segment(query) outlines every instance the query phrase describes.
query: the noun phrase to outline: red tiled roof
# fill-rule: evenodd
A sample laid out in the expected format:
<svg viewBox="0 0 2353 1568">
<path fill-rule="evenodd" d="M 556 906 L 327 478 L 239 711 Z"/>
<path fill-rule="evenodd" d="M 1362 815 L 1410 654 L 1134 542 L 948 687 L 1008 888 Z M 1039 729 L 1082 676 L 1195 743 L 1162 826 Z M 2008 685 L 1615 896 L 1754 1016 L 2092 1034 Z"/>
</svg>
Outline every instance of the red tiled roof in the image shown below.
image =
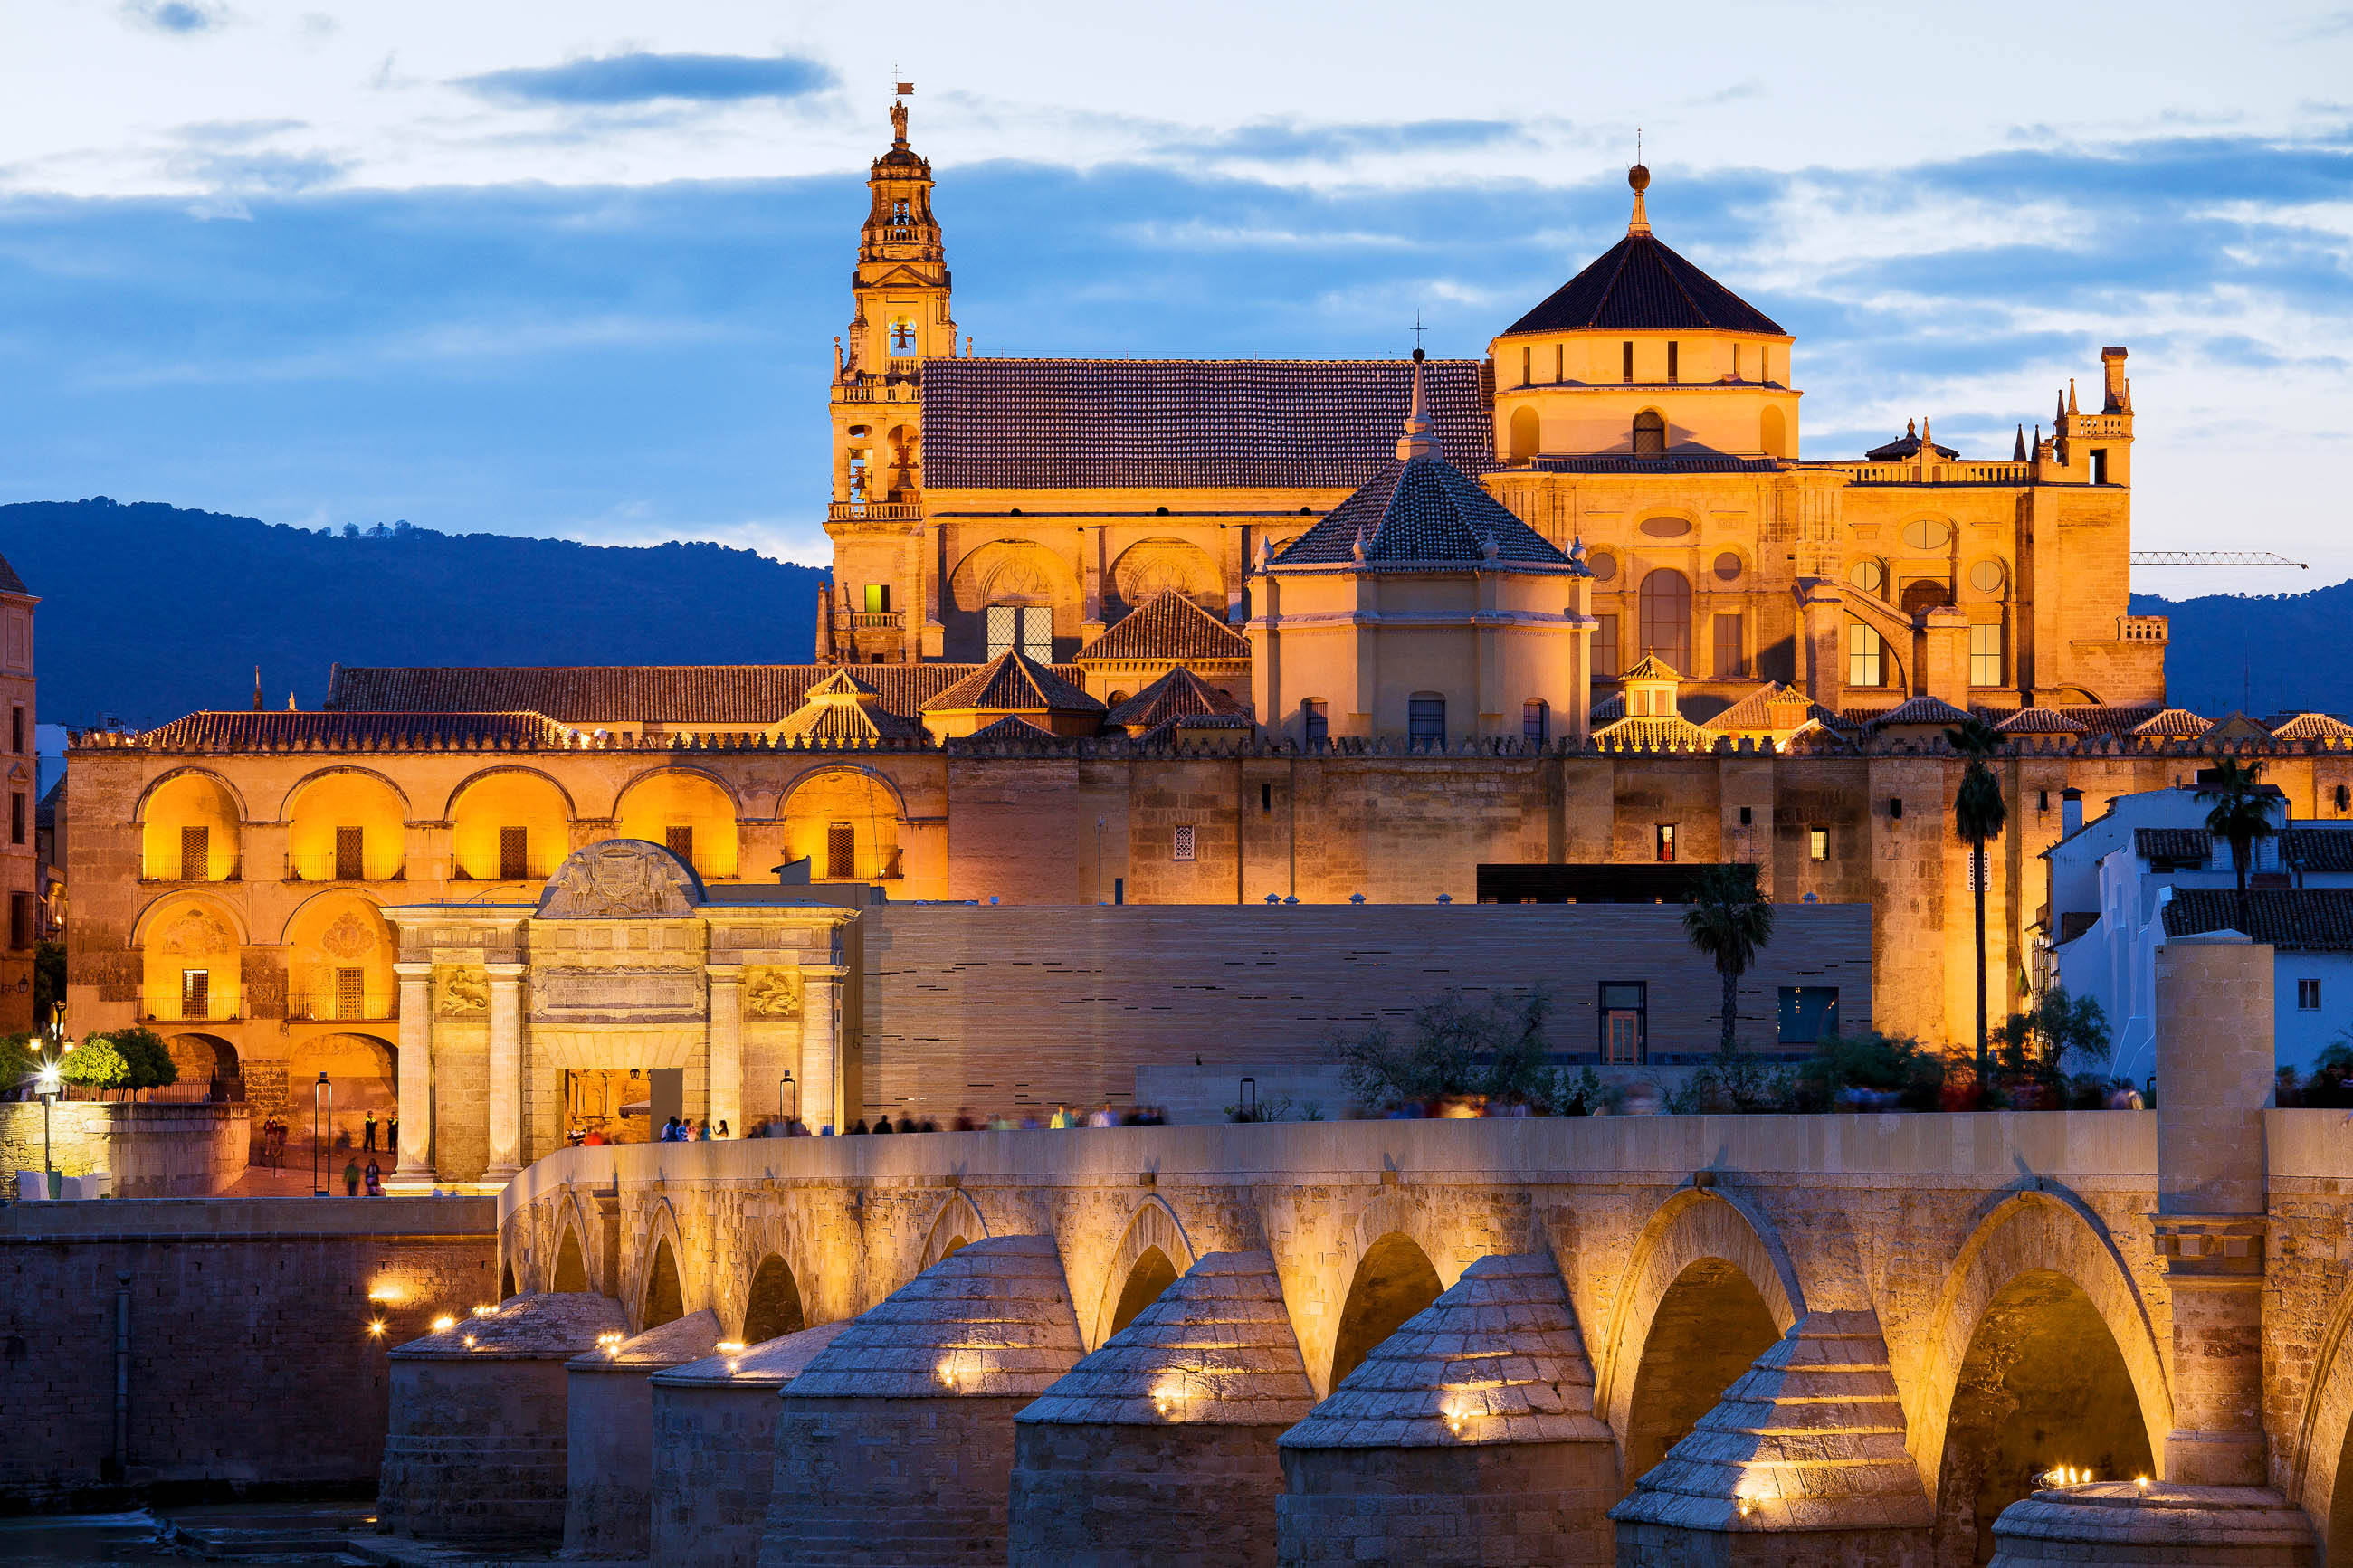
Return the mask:
<svg viewBox="0 0 2353 1568">
<path fill-rule="evenodd" d="M 132 738 L 138 748 L 164 751 L 264 752 L 331 750 L 501 749 L 531 750 L 565 747 L 575 731 L 536 712 L 459 712 L 438 713 L 260 710 L 197 711 Z"/>
<path fill-rule="evenodd" d="M 1155 726 L 1168 721 L 1200 717 L 1240 718 L 1247 724 L 1248 705 L 1210 687 L 1188 668 L 1179 665 L 1111 711 L 1105 723 L 1120 727 Z"/>
<path fill-rule="evenodd" d="M 1785 706 L 1793 699 L 1803 700 L 1803 694 L 1779 682 L 1768 681 L 1704 722 L 1703 727 L 1720 731 L 1770 731 L 1776 728 L 1767 710 L 1777 699 Z M 1804 710 L 1806 718 L 1827 724 L 1841 723 L 1840 716 L 1825 707 L 1807 701 Z"/>
<path fill-rule="evenodd" d="M 782 721 L 802 707 L 812 689 L 837 672 L 837 665 L 776 665 L 532 667 L 335 667 L 324 706 L 329 710 L 439 713 L 533 710 L 579 728 L 631 722 L 690 726 L 765 726 Z M 911 718 L 932 698 L 983 668 L 965 663 L 860 665 L 857 678 L 875 691 L 884 710 Z M 1082 678 L 1076 666 L 1057 666 L 1053 673 L 1067 681 Z"/>
<path fill-rule="evenodd" d="M 997 742 L 1030 742 L 1057 739 L 1052 731 L 1024 718 L 1009 714 L 962 738 L 966 741 Z"/>
<path fill-rule="evenodd" d="M 2262 889 L 2248 891 L 2242 911 L 2239 894 L 2232 889 L 2176 889 L 2173 899 L 2164 906 L 2165 931 L 2170 938 L 2225 930 L 2242 930 L 2255 942 L 2288 951 L 2353 951 L 2353 889 Z"/>
<path fill-rule="evenodd" d="M 2210 721 L 2185 709 L 2168 707 L 2135 724 L 2129 732 L 2136 736 L 2163 738 L 2198 738 L 2210 728 Z"/>
<path fill-rule="evenodd" d="M 1499 502 L 1466 473 L 1443 461 L 1426 458 L 1394 459 L 1271 561 L 1271 566 L 1447 563 L 1504 569 L 1534 566 L 1568 570 L 1568 557 Z"/>
<path fill-rule="evenodd" d="M 916 721 L 893 714 L 883 709 L 874 689 L 845 668 L 839 669 L 811 689 L 807 701 L 779 726 L 778 735 L 820 744 L 923 739 L 925 732 Z"/>
<path fill-rule="evenodd" d="M 1995 732 L 2002 734 L 2052 734 L 2082 735 L 2091 732 L 2090 726 L 2069 715 L 2049 708 L 2031 707 L 2020 710 L 1993 726 Z"/>
<path fill-rule="evenodd" d="M 1248 660 L 1251 656 L 1248 639 L 1222 620 L 1171 589 L 1153 596 L 1079 651 L 1075 662 L 1124 662 L 1196 659 L 1206 661 Z"/>
<path fill-rule="evenodd" d="M 942 358 L 923 364 L 923 478 L 933 490 L 983 489 L 1354 489 L 1393 463 L 1396 434 L 1409 408 L 1411 378 L 1409 362 L 1311 360 L 1211 361 Z M 1429 393 L 1443 456 L 1472 473 L 1497 466 L 1480 360 L 1429 361 Z"/>
<path fill-rule="evenodd" d="M 2317 739 L 2339 739 L 2353 737 L 2353 727 L 2329 715 L 2315 712 L 2299 713 L 2273 731 L 2275 738 L 2287 741 L 2299 741 Z"/>
<path fill-rule="evenodd" d="M 1957 727 L 1967 722 L 1972 715 L 1940 699 L 1927 694 L 1911 698 L 1894 708 L 1871 714 L 1868 721 L 1876 726 L 1895 724 L 1909 725 L 1935 724 Z"/>
<path fill-rule="evenodd" d="M 923 704 L 923 711 L 972 710 L 1104 712 L 1104 705 L 1053 669 L 1010 648 L 987 665 L 979 667 Z"/>
</svg>

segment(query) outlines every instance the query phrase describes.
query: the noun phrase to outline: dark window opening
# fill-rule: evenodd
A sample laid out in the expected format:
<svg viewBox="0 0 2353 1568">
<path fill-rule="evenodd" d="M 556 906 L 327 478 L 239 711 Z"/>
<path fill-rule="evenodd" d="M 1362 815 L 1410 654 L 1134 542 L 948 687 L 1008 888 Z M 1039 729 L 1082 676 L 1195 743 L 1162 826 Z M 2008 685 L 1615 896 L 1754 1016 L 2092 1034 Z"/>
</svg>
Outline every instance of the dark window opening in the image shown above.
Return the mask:
<svg viewBox="0 0 2353 1568">
<path fill-rule="evenodd" d="M 523 826 L 501 826 L 499 832 L 499 880 L 526 880 L 530 874 L 528 828 Z"/>
<path fill-rule="evenodd" d="M 1413 744 L 1443 744 L 1446 734 L 1446 703 L 1443 697 L 1433 694 L 1417 694 L 1409 699 L 1408 727 L 1409 741 Z"/>
<path fill-rule="evenodd" d="M 1744 826 L 1753 826 L 1753 807 L 1746 805 L 1739 807 L 1739 824 Z"/>
<path fill-rule="evenodd" d="M 2108 481 L 2108 452 L 2105 449 L 2094 449 L 2090 452 L 2091 483 L 2097 485 L 2105 485 Z"/>
<path fill-rule="evenodd" d="M 1810 1046 L 1839 1033 L 1839 988 L 1820 986 L 1782 986 L 1778 994 L 1778 1043 L 1784 1046 Z"/>
<path fill-rule="evenodd" d="M 1654 826 L 1654 840 L 1655 860 L 1660 863 L 1672 863 L 1677 859 L 1676 849 L 1677 824 L 1662 823 Z"/>
<path fill-rule="evenodd" d="M 11 731 L 12 751 L 21 754 L 26 749 L 26 710 L 21 706 L 13 706 L 11 712 Z"/>
<path fill-rule="evenodd" d="M 1540 744 L 1546 742 L 1549 737 L 1549 717 L 1548 705 L 1544 700 L 1531 700 L 1523 704 L 1523 736 L 1525 741 Z"/>
<path fill-rule="evenodd" d="M 1328 706 L 1323 700 L 1308 699 L 1302 702 L 1303 741 L 1311 747 L 1328 742 Z"/>
<path fill-rule="evenodd" d="M 338 880 L 359 880 L 364 879 L 364 830 L 361 826 L 339 826 L 334 831 L 334 879 Z"/>
<path fill-rule="evenodd" d="M 1666 426 L 1662 415 L 1647 410 L 1634 416 L 1631 432 L 1631 450 L 1635 456 L 1663 455 L 1666 448 Z"/>
<path fill-rule="evenodd" d="M 1672 383 L 1679 380 L 1679 342 L 1671 340 L 1666 346 L 1666 381 Z"/>
<path fill-rule="evenodd" d="M 1901 797 L 1890 797 L 1888 805 L 1888 815 L 1892 820 L 1900 820 L 1904 814 L 1904 804 Z"/>
<path fill-rule="evenodd" d="M 10 824 L 11 844 L 21 845 L 26 842 L 26 810 L 27 797 L 24 792 L 13 792 L 11 797 Z"/>
<path fill-rule="evenodd" d="M 1622 342 L 1622 364 L 1621 380 L 1630 383 L 1634 380 L 1634 344 L 1631 340 Z"/>
<path fill-rule="evenodd" d="M 1271 784 L 1261 782 L 1261 814 L 1271 814 Z"/>
<path fill-rule="evenodd" d="M 2315 979 L 2300 979 L 2296 982 L 2297 991 L 2297 1006 L 2299 1011 L 2318 1011 L 2321 1007 L 2321 980 Z"/>
<path fill-rule="evenodd" d="M 694 864 L 694 829 L 691 825 L 683 826 L 670 826 L 665 827 L 665 846 L 673 855 L 691 868 Z"/>
<path fill-rule="evenodd" d="M 33 928 L 33 901 L 31 893 L 12 892 L 9 900 L 9 946 L 13 949 L 26 949 L 34 945 Z"/>
<path fill-rule="evenodd" d="M 198 1020 L 209 1018 L 209 975 L 207 971 L 190 970 L 182 972 L 181 1016 L 185 1019 Z"/>
<path fill-rule="evenodd" d="M 199 826 L 182 827 L 180 834 L 180 859 L 179 880 L 203 880 L 208 879 L 209 844 L 209 827 Z"/>
<path fill-rule="evenodd" d="M 856 874 L 856 848 L 854 826 L 847 823 L 830 823 L 828 828 L 825 876 L 832 879 L 852 879 Z"/>
</svg>

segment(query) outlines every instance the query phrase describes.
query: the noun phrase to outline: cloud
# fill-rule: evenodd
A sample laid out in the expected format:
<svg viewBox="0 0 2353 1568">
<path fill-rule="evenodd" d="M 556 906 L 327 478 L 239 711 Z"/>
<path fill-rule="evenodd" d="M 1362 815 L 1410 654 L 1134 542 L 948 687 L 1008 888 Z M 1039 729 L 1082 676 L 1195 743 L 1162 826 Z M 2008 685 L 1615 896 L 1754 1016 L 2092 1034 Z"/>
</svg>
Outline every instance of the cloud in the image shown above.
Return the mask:
<svg viewBox="0 0 2353 1568">
<path fill-rule="evenodd" d="M 166 33 L 190 35 L 207 31 L 225 23 L 227 13 L 216 0 L 125 0 L 121 13 L 133 24 Z"/>
<path fill-rule="evenodd" d="M 793 56 L 762 57 L 633 52 L 574 60 L 559 66 L 512 68 L 461 79 L 458 84 L 487 99 L 513 103 L 542 103 L 578 107 L 611 107 L 669 100 L 717 102 L 805 97 L 833 85 L 832 70 L 818 61 Z"/>
<path fill-rule="evenodd" d="M 1161 142 L 1160 152 L 1261 163 L 1331 162 L 1367 155 L 1391 155 L 1426 151 L 1455 152 L 1484 146 L 1516 136 L 1519 129 L 1513 121 L 1459 119 L 1394 122 L 1303 122 L 1292 118 L 1256 121 L 1208 136 L 1175 136 Z"/>
</svg>

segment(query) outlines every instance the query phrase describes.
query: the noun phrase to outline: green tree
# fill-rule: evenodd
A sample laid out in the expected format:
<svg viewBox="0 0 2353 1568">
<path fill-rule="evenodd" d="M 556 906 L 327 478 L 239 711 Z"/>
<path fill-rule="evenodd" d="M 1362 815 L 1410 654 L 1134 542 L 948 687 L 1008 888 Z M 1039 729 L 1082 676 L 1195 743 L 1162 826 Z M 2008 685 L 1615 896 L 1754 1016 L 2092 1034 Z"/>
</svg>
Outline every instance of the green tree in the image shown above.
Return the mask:
<svg viewBox="0 0 2353 1568">
<path fill-rule="evenodd" d="M 129 1065 L 110 1037 L 93 1035 L 65 1054 L 59 1065 L 59 1075 L 65 1083 L 100 1090 L 119 1090 L 127 1087 L 132 1074 Z"/>
<path fill-rule="evenodd" d="M 129 1069 L 128 1089 L 134 1091 L 172 1086 L 178 1080 L 178 1069 L 164 1040 L 151 1030 L 135 1026 L 117 1031 L 110 1037 Z"/>
<path fill-rule="evenodd" d="M 1974 896 L 1976 984 L 1975 1051 L 1978 1089 L 1982 1095 L 1989 1079 L 1987 977 L 1986 904 L 1988 878 L 1985 847 L 1987 841 L 1999 837 L 2006 822 L 2006 805 L 1999 779 L 1988 760 L 2000 750 L 2001 740 L 1983 720 L 1973 716 L 1958 728 L 1946 731 L 1947 741 L 1967 761 L 1954 804 L 1954 825 L 1957 837 L 1971 847 L 1971 879 Z"/>
<path fill-rule="evenodd" d="M 2229 756 L 2220 758 L 2211 779 L 2200 786 L 2195 798 L 2214 803 L 2205 820 L 2209 833 L 2230 843 L 2234 867 L 2240 930 L 2246 932 L 2249 922 L 2247 887 L 2255 843 L 2273 835 L 2271 793 L 2261 784 L 2266 763 L 2260 759 L 2246 760 Z"/>
<path fill-rule="evenodd" d="M 29 1082 L 38 1070 L 41 1039 L 32 1034 L 16 1034 L 0 1037 L 0 1089 L 15 1089 Z"/>
<path fill-rule="evenodd" d="M 2112 1037 L 2105 1013 L 2095 997 L 2073 998 L 2063 986 L 2052 986 L 2027 1011 L 2010 1015 L 2002 1030 L 2002 1063 L 2005 1072 L 2040 1083 L 2063 1086 L 2066 1079 L 2065 1062 L 2070 1056 L 2093 1063 L 2105 1063 L 2112 1050 Z"/>
<path fill-rule="evenodd" d="M 1750 967 L 1760 949 L 1771 939 L 1775 910 L 1760 894 L 1754 865 L 1732 864 L 1710 867 L 1697 879 L 1693 900 L 1682 918 L 1690 944 L 1711 959 L 1721 979 L 1721 1012 L 1720 1053 L 1729 1058 L 1736 1049 L 1736 985 L 1741 975 Z"/>
<path fill-rule="evenodd" d="M 1387 1107 L 1478 1095 L 1502 1102 L 1548 1106 L 1556 1095 L 1556 1076 L 1546 1062 L 1542 1030 L 1551 1005 L 1540 990 L 1514 1003 L 1500 997 L 1474 1006 L 1451 991 L 1414 1009 L 1409 1032 L 1400 1035 L 1379 1024 L 1360 1036 L 1337 1039 L 1333 1048 L 1352 1097 L 1367 1107 Z"/>
<path fill-rule="evenodd" d="M 37 1028 L 47 1029 L 51 1024 L 56 1007 L 66 998 L 66 958 L 63 943 L 44 940 L 36 945 L 33 980 L 34 1020 Z"/>
</svg>

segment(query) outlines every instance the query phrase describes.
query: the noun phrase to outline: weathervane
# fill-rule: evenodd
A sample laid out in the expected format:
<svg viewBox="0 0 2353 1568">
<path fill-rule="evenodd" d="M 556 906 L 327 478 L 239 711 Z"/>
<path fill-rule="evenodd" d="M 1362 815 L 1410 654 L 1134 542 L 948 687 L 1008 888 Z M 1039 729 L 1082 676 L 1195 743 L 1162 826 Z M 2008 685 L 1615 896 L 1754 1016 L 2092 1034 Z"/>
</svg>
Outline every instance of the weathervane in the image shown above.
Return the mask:
<svg viewBox="0 0 2353 1568">
<path fill-rule="evenodd" d="M 1422 336 L 1426 329 L 1421 322 L 1418 309 L 1416 321 L 1412 330 L 1416 339 L 1416 347 L 1418 352 L 1422 346 Z"/>
</svg>

